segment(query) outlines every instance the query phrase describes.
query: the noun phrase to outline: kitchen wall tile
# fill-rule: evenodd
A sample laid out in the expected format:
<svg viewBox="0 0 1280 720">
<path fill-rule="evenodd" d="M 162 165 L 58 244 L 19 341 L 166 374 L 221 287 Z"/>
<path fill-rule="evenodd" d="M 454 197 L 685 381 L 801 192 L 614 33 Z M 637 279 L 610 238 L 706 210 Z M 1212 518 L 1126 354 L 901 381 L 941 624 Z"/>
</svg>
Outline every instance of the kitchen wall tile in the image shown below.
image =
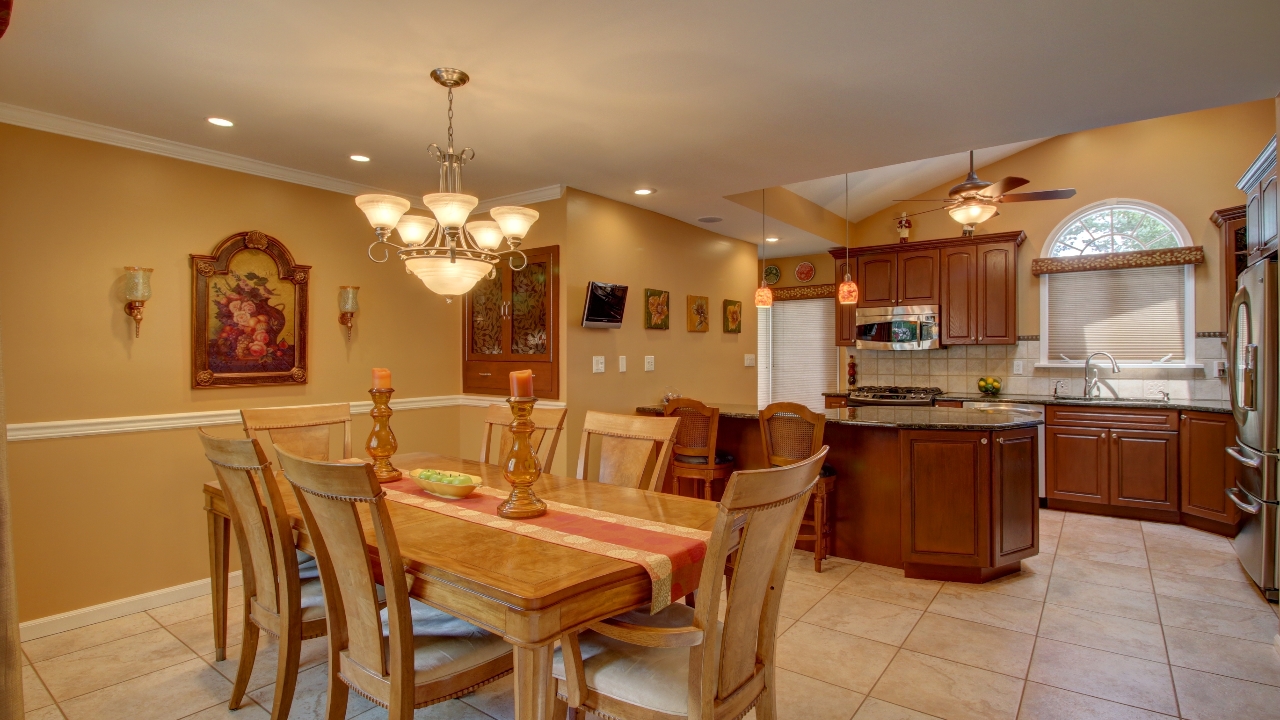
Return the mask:
<svg viewBox="0 0 1280 720">
<path fill-rule="evenodd" d="M 1175 379 L 1166 381 L 1166 391 L 1170 393 L 1170 399 L 1187 400 L 1191 398 L 1191 392 L 1192 380 Z"/>
<path fill-rule="evenodd" d="M 1222 338 L 1197 338 L 1195 341 L 1195 348 L 1197 360 L 1216 359 L 1224 359 L 1227 357 L 1225 345 Z"/>
<path fill-rule="evenodd" d="M 1015 376 L 1007 379 L 1005 384 L 1008 394 L 1019 395 L 1025 395 L 1029 393 L 1028 384 L 1028 378 L 1019 376 Z"/>
<path fill-rule="evenodd" d="M 1031 395 L 1039 395 L 1043 396 L 1051 394 L 1050 383 L 1048 377 L 1033 377 L 1028 380 L 1027 392 Z"/>
<path fill-rule="evenodd" d="M 1215 378 L 1208 378 L 1210 379 L 1196 380 L 1192 381 L 1192 398 L 1198 400 L 1219 400 L 1224 399 L 1225 385 L 1219 380 Z"/>
<path fill-rule="evenodd" d="M 961 375 L 965 373 L 967 368 L 967 360 L 960 358 L 953 358 L 946 361 L 947 369 L 947 374 L 952 375 Z"/>
<path fill-rule="evenodd" d="M 987 362 L 985 358 L 979 358 L 969 357 L 966 362 L 966 373 L 979 375 L 985 373 L 987 366 Z"/>
<path fill-rule="evenodd" d="M 985 346 L 973 345 L 965 347 L 965 357 L 971 359 L 985 359 L 986 355 L 986 351 Z"/>
<path fill-rule="evenodd" d="M 948 363 L 947 359 L 940 357 L 931 357 L 928 361 L 928 373 L 935 376 L 946 375 L 947 373 Z"/>
<path fill-rule="evenodd" d="M 911 374 L 919 376 L 927 376 L 930 372 L 929 358 L 920 356 L 920 353 L 914 353 L 910 362 Z"/>
</svg>

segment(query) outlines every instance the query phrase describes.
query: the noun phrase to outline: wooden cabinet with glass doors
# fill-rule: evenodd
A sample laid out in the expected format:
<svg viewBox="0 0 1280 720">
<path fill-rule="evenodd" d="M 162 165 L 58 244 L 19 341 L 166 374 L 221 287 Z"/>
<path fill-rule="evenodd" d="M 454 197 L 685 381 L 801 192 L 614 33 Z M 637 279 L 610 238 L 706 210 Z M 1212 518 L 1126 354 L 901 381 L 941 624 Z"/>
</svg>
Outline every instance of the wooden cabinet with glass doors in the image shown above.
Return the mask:
<svg viewBox="0 0 1280 720">
<path fill-rule="evenodd" d="M 521 267 L 519 255 L 513 259 L 519 269 L 513 270 L 506 255 L 490 277 L 482 278 L 465 297 L 463 331 L 463 392 L 507 396 L 510 372 L 519 369 L 532 369 L 534 377 L 534 391 L 538 398 L 559 399 L 559 246 L 526 249 L 527 264 Z"/>
</svg>

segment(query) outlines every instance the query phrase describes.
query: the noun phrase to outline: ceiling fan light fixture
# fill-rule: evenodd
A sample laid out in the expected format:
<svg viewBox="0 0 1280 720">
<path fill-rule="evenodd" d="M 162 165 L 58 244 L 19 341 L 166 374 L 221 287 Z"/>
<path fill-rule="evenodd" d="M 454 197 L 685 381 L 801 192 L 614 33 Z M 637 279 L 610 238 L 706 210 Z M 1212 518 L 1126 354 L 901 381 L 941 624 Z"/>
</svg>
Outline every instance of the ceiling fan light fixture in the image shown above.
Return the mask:
<svg viewBox="0 0 1280 720">
<path fill-rule="evenodd" d="M 997 207 L 993 204 L 975 198 L 971 198 L 947 210 L 949 214 L 956 222 L 963 224 L 979 224 L 993 217 L 997 212 Z"/>
</svg>

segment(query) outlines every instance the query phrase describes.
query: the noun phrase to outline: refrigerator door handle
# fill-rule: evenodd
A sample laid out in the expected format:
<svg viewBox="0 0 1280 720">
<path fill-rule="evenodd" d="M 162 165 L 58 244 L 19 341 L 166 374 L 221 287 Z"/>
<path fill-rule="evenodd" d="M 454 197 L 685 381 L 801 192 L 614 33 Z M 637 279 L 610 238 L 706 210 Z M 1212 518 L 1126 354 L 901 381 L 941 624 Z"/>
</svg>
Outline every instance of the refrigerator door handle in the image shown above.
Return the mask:
<svg viewBox="0 0 1280 720">
<path fill-rule="evenodd" d="M 1226 488 L 1226 493 L 1231 502 L 1237 506 L 1241 510 L 1252 515 L 1257 515 L 1262 509 L 1262 502 L 1250 502 L 1246 503 L 1239 498 L 1240 492 L 1238 488 Z"/>
<path fill-rule="evenodd" d="M 1252 469 L 1256 469 L 1260 467 L 1262 462 L 1261 458 L 1257 459 L 1253 459 L 1241 454 L 1241 448 L 1228 446 L 1226 449 L 1227 454 L 1242 464 Z M 1232 490 L 1228 490 L 1229 495 Z"/>
</svg>

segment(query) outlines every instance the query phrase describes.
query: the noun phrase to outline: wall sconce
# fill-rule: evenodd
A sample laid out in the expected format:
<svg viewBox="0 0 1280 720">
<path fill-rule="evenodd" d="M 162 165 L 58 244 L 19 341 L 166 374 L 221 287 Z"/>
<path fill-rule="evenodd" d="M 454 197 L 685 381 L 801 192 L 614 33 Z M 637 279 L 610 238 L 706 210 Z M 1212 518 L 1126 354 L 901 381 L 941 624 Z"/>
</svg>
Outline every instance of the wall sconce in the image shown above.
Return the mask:
<svg viewBox="0 0 1280 720">
<path fill-rule="evenodd" d="M 340 314 L 339 323 L 347 327 L 348 340 L 350 340 L 353 326 L 354 313 L 359 310 L 357 294 L 358 296 L 359 286 L 340 286 L 338 299 Z"/>
<path fill-rule="evenodd" d="M 150 279 L 153 269 L 138 267 L 126 267 L 124 295 L 126 300 L 125 311 L 135 321 L 135 337 L 140 337 L 140 327 L 143 317 L 143 309 L 145 302 L 151 298 L 152 293 Z"/>
</svg>

